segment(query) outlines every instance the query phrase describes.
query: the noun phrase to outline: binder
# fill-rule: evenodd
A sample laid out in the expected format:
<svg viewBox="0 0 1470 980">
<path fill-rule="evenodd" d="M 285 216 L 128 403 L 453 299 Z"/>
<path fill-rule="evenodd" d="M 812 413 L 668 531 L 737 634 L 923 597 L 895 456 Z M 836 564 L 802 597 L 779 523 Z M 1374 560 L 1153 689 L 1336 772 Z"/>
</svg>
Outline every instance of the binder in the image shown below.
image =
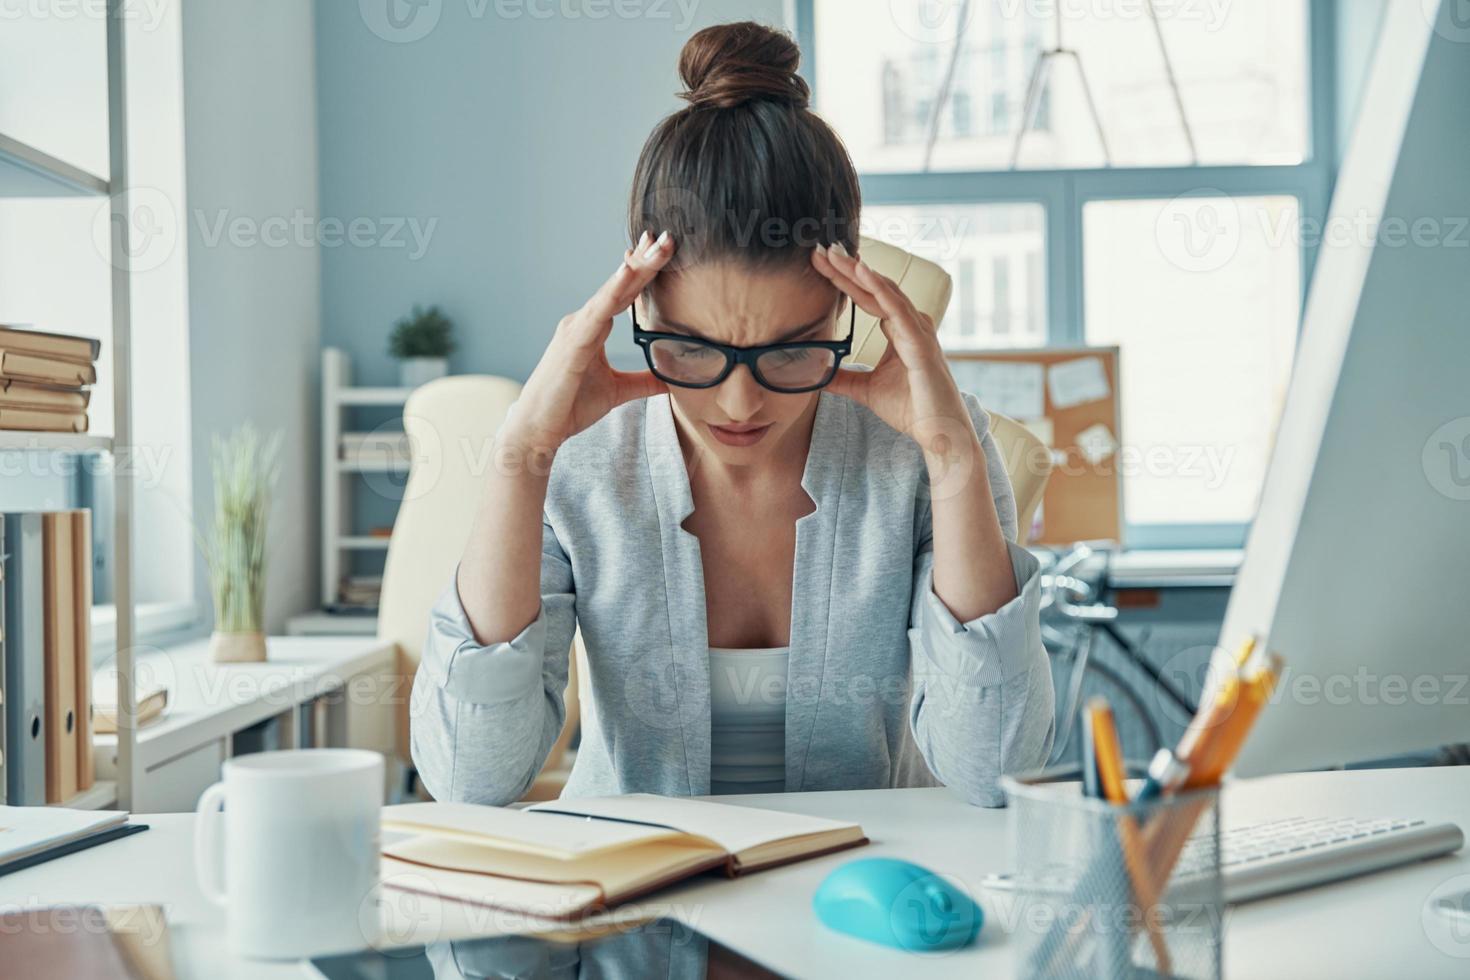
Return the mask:
<svg viewBox="0 0 1470 980">
<path fill-rule="evenodd" d="M 43 516 L 40 512 L 4 513 L 4 664 L 7 802 L 11 805 L 38 805 L 46 803 L 46 723 L 44 669 L 45 634 Z"/>
<path fill-rule="evenodd" d="M 46 803 L 63 803 L 77 793 L 77 724 L 73 546 L 73 519 L 69 511 L 43 513 L 45 606 L 45 692 L 47 708 L 46 757 Z"/>
<path fill-rule="evenodd" d="M 93 727 L 91 647 L 92 571 L 92 526 L 90 510 L 80 509 L 71 512 L 73 517 L 73 613 L 74 617 L 76 702 L 78 724 L 77 739 L 77 789 L 84 790 L 91 788 L 95 781 L 95 768 L 93 752 Z"/>
</svg>

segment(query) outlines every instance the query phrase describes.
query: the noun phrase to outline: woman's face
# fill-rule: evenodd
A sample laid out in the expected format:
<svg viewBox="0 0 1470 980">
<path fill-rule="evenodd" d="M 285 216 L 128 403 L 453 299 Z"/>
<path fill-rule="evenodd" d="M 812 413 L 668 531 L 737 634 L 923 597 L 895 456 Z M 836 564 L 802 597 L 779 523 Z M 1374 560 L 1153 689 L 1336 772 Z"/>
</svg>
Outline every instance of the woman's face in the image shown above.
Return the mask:
<svg viewBox="0 0 1470 980">
<path fill-rule="evenodd" d="M 647 290 L 653 303 L 639 306 L 639 322 L 643 329 L 693 335 L 742 348 L 793 340 L 840 340 L 835 328 L 842 294 L 806 264 L 789 271 L 752 271 L 734 263 L 703 263 L 659 275 Z M 700 389 L 669 386 L 676 415 L 704 449 L 726 464 L 749 466 L 787 449 L 796 424 L 810 419 L 819 391 L 791 394 L 777 393 L 759 385 L 746 365 L 741 364 L 718 386 Z"/>
</svg>

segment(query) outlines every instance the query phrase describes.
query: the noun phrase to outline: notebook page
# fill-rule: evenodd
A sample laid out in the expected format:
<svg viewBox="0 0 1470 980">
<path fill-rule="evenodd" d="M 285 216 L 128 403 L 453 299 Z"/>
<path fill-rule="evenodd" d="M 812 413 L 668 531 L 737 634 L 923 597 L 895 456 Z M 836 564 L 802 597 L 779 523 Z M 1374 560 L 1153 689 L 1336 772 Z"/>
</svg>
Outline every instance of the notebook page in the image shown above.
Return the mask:
<svg viewBox="0 0 1470 980">
<path fill-rule="evenodd" d="M 548 815 L 574 814 L 669 828 L 705 837 L 720 845 L 732 856 L 752 848 L 786 839 L 860 827 L 855 823 L 771 810 L 678 797 L 669 797 L 652 794 L 629 794 L 611 797 L 560 799 L 532 805 L 522 812 Z"/>
<path fill-rule="evenodd" d="M 46 849 L 126 822 L 129 814 L 125 811 L 91 811 L 44 806 L 0 806 L 0 864 L 27 856 Z"/>
<path fill-rule="evenodd" d="M 513 850 L 570 860 L 632 844 L 678 836 L 678 832 L 667 828 L 614 823 L 570 816 L 532 815 L 524 810 L 451 802 L 393 804 L 382 809 L 382 830 L 430 834 Z"/>
<path fill-rule="evenodd" d="M 482 874 L 426 867 L 383 855 L 380 864 L 380 881 L 384 887 L 423 894 L 440 901 L 449 900 L 487 907 L 514 911 L 538 918 L 567 918 L 603 900 L 601 889 L 595 885 L 533 882 Z M 428 925 L 437 925 L 445 911 L 426 916 L 424 908 L 389 900 L 383 903 L 384 915 L 398 918 L 408 911 L 408 920 L 399 927 L 399 934 Z M 486 916 L 472 918 L 477 934 L 486 935 Z M 431 942 L 442 938 L 436 934 L 426 938 Z M 488 933 L 496 932 L 493 918 Z"/>
</svg>

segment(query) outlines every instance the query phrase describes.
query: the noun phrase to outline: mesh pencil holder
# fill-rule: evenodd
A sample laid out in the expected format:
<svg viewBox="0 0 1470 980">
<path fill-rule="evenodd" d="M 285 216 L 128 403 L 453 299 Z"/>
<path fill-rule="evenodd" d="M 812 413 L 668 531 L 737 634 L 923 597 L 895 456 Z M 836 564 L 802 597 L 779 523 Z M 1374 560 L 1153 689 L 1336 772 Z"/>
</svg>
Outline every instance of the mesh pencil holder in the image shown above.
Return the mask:
<svg viewBox="0 0 1470 980">
<path fill-rule="evenodd" d="M 1219 790 L 1211 788 L 1164 796 L 1148 802 L 1116 805 L 1083 796 L 1078 783 L 1057 781 L 1076 777 L 1075 771 L 1005 777 L 1002 782 L 1009 799 L 1013 845 L 1016 971 L 1021 977 L 1102 978 L 1174 977 L 1213 980 L 1221 976 L 1224 911 L 1220 865 Z"/>
</svg>

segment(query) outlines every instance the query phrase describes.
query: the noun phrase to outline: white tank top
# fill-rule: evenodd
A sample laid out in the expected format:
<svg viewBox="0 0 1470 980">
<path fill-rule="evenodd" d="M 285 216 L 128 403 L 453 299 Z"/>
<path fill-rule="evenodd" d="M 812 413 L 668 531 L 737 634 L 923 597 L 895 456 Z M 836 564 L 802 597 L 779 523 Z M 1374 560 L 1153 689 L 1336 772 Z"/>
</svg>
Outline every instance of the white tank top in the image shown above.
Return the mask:
<svg viewBox="0 0 1470 980">
<path fill-rule="evenodd" d="M 711 762 L 711 794 L 783 792 L 785 787 L 784 729 L 789 647 L 754 649 L 710 648 Z"/>
</svg>

